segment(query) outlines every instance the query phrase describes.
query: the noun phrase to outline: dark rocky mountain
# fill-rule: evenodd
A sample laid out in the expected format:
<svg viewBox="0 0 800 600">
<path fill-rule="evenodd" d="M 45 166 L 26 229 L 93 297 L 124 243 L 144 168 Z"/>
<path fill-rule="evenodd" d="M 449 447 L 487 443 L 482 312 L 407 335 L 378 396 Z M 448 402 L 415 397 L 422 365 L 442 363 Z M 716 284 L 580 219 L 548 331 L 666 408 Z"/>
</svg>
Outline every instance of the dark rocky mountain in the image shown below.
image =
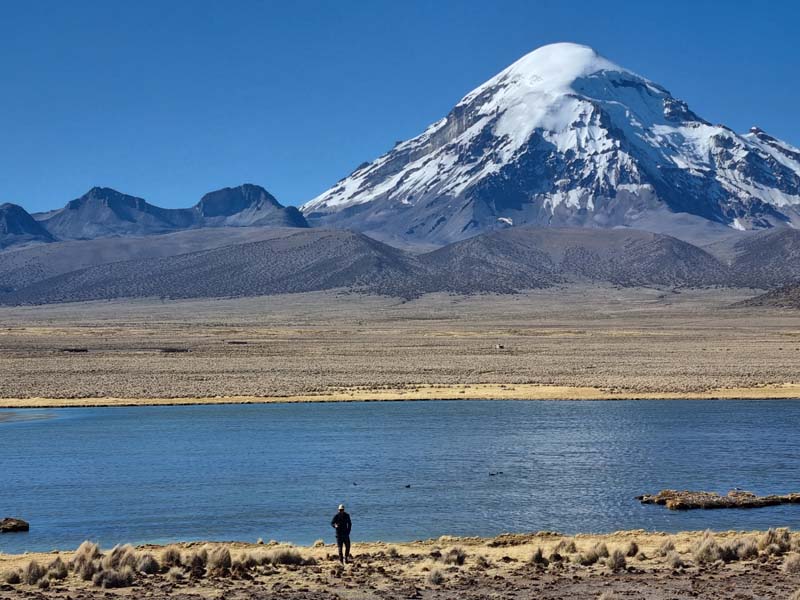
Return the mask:
<svg viewBox="0 0 800 600">
<path fill-rule="evenodd" d="M 734 283 L 738 281 L 742 286 L 769 289 L 800 281 L 800 231 L 788 228 L 777 228 L 770 230 L 753 232 L 710 245 L 706 249 L 730 266 L 731 279 Z"/>
<path fill-rule="evenodd" d="M 20 206 L 8 203 L 0 204 L 0 250 L 13 246 L 35 243 L 46 243 L 54 241 L 52 235 L 45 229 L 29 214 Z"/>
<path fill-rule="evenodd" d="M 180 209 L 164 209 L 151 204 L 144 199 L 124 194 L 110 188 L 95 187 L 81 197 L 71 201 L 63 208 L 33 215 L 51 235 L 60 240 L 80 240 L 112 237 L 153 235 L 192 228 L 245 226 L 266 227 L 307 227 L 306 221 L 296 208 L 283 206 L 263 188 L 249 183 L 233 188 L 227 188 L 206 194 L 195 207 Z"/>
<path fill-rule="evenodd" d="M 0 293 L 0 304 L 45 303 L 139 297 L 183 298 L 249 296 L 337 289 L 410 298 L 429 292 L 471 293 L 507 293 L 574 282 L 638 286 L 679 287 L 725 285 L 728 272 L 726 267 L 712 256 L 697 247 L 664 235 L 628 230 L 514 228 L 478 236 L 426 254 L 415 255 L 387 245 L 358 233 L 341 230 L 307 229 L 273 229 L 259 241 L 229 245 L 176 255 L 153 256 L 90 266 L 57 274 L 41 259 L 37 270 L 32 267 L 34 253 L 6 269 L 6 281 L 10 277 L 17 282 Z M 60 254 L 80 252 L 85 256 L 91 256 L 101 240 L 68 243 Z M 151 237 L 146 240 L 165 240 L 194 233 L 209 234 L 209 230 Z M 0 255 L 0 277 L 3 273 L 3 259 L 23 252 Z"/>
<path fill-rule="evenodd" d="M 396 145 L 391 151 L 358 169 L 301 209 L 313 225 L 354 228 L 391 243 L 418 241 L 443 245 L 487 231 L 522 225 L 607 228 L 625 226 L 675 235 L 694 241 L 713 231 L 704 222 L 735 230 L 759 229 L 800 224 L 800 151 L 756 128 L 741 136 L 725 126 L 710 124 L 662 87 L 603 58 L 592 49 L 574 44 L 555 44 L 535 50 L 465 96 L 446 117 L 428 127 L 420 136 Z"/>
<path fill-rule="evenodd" d="M 298 209 L 292 206 L 284 207 L 262 187 L 250 184 L 245 184 L 234 188 L 225 188 L 206 194 L 195 207 L 203 226 L 237 226 L 308 227 L 307 222 Z"/>
<path fill-rule="evenodd" d="M 47 229 L 53 236 L 60 240 L 91 239 L 100 237 L 156 234 L 194 226 L 195 218 L 192 209 L 163 209 L 148 203 L 144 199 L 124 194 L 110 188 L 95 187 L 79 198 L 71 201 L 63 208 L 48 212 L 34 215 L 41 225 Z"/>
<path fill-rule="evenodd" d="M 729 276 L 728 269 L 714 257 L 700 248 L 668 236 L 628 229 L 571 229 L 520 227 L 485 234 L 452 244 L 420 257 L 421 261 L 447 278 L 453 289 L 467 289 L 472 285 L 492 291 L 506 291 L 534 288 L 561 282 L 603 282 L 623 286 L 704 287 L 726 284 Z"/>
<path fill-rule="evenodd" d="M 149 258 L 161 258 L 268 239 L 283 235 L 284 229 L 264 227 L 217 227 L 181 231 L 165 234 L 145 236 L 107 237 L 90 240 L 79 240 L 58 242 L 15 248 L 9 251 L 0 253 L 0 292 L 10 292 L 49 278 L 97 265 Z"/>
<path fill-rule="evenodd" d="M 800 308 L 800 283 L 794 283 L 765 293 L 739 303 L 735 304 L 734 307 L 752 307 L 773 308 L 796 309 Z"/>
</svg>

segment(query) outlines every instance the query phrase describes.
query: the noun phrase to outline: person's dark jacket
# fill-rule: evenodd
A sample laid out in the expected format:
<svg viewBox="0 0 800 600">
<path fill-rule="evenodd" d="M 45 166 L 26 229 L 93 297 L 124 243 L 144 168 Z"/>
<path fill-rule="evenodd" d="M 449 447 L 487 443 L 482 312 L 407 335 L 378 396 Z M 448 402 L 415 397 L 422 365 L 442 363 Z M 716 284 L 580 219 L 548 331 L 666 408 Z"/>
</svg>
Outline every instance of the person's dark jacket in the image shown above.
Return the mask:
<svg viewBox="0 0 800 600">
<path fill-rule="evenodd" d="M 336 528 L 336 537 L 343 539 L 349 537 L 351 531 L 352 525 L 350 517 L 347 512 L 337 512 L 337 514 L 332 518 L 331 525 Z"/>
</svg>

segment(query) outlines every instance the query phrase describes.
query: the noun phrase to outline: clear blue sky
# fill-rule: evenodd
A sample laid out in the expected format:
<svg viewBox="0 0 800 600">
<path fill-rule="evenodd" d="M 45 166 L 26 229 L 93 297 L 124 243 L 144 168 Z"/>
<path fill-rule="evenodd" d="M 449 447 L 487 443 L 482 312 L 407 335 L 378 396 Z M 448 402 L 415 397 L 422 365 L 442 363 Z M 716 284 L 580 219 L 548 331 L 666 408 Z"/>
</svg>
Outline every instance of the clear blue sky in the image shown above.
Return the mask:
<svg viewBox="0 0 800 600">
<path fill-rule="evenodd" d="M 190 206 L 206 191 L 246 182 L 262 184 L 285 204 L 299 204 L 322 192 L 360 163 L 377 157 L 398 140 L 412 137 L 446 113 L 461 96 L 521 56 L 543 44 L 566 40 L 591 45 L 610 59 L 663 85 L 704 117 L 742 131 L 756 124 L 779 138 L 800 146 L 800 37 L 800 3 L 793 1 L 531 1 L 440 1 L 337 0 L 323 1 L 85 0 L 2 0 L 0 31 L 0 201 L 17 202 L 32 212 L 58 207 L 95 185 L 110 186 L 163 206 Z"/>
</svg>

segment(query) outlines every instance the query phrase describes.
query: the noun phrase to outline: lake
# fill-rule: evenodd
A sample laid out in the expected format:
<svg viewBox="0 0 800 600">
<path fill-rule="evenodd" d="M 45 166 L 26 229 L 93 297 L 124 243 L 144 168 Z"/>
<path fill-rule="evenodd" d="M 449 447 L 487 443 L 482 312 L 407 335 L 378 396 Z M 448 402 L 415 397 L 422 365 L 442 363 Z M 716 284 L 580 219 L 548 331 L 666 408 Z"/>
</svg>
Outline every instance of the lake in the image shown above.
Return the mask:
<svg viewBox="0 0 800 600">
<path fill-rule="evenodd" d="M 696 489 L 725 492 L 734 486 L 762 493 L 800 491 L 800 401 L 457 401 L 193 406 L 0 411 L 0 516 L 15 516 L 31 521 L 31 533 L 0 535 L 0 551 L 13 552 L 74 548 L 86 538 L 103 544 L 209 540 L 278 540 L 310 545 L 315 539 L 333 540 L 330 520 L 341 501 L 353 517 L 353 540 L 405 541 L 449 534 L 489 536 L 509 531 L 605 532 L 637 528 L 652 530 L 800 528 L 800 505 L 744 510 L 670 512 L 662 507 L 640 505 L 633 497 L 665 488 Z"/>
</svg>

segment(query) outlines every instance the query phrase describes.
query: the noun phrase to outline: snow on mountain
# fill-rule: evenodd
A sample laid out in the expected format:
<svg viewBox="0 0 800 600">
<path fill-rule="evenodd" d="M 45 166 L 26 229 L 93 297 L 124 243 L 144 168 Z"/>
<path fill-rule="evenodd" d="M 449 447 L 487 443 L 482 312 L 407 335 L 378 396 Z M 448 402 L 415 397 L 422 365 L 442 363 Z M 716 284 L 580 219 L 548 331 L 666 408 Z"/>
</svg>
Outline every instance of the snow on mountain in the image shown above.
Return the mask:
<svg viewBox="0 0 800 600">
<path fill-rule="evenodd" d="M 611 62 L 585 46 L 561 42 L 535 50 L 465 96 L 446 117 L 428 127 L 421 135 L 395 146 L 391 151 L 359 169 L 301 208 L 310 223 L 355 228 L 387 240 L 414 239 L 443 244 L 492 229 L 524 224 L 603 227 L 630 226 L 651 222 L 654 212 L 667 230 L 672 215 L 688 214 L 735 229 L 753 229 L 800 223 L 800 151 L 756 129 L 743 136 L 724 126 L 709 124 L 661 86 Z"/>
</svg>

